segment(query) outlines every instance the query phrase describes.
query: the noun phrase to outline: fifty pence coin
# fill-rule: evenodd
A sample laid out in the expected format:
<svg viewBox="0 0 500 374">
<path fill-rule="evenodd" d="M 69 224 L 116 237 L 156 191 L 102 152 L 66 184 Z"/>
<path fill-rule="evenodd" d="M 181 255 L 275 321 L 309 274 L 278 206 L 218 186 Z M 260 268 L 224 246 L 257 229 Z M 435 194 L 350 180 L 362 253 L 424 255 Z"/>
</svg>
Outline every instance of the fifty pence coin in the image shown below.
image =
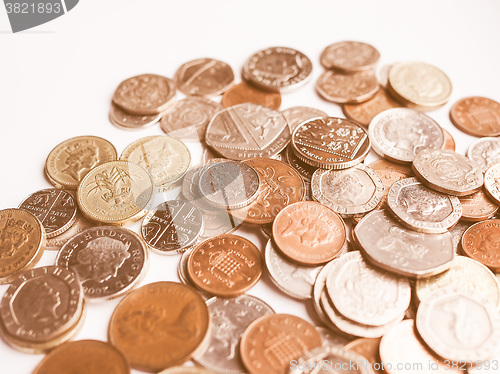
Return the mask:
<svg viewBox="0 0 500 374">
<path fill-rule="evenodd" d="M 484 176 L 484 186 L 487 193 L 499 206 L 500 204 L 500 163 L 497 163 L 488 168 Z"/>
<path fill-rule="evenodd" d="M 291 129 L 292 133 L 296 127 L 301 123 L 305 121 L 313 118 L 322 117 L 328 117 L 328 114 L 321 110 L 309 107 L 301 106 L 297 106 L 295 107 L 291 107 L 287 109 L 282 111 L 282 113 Z"/>
<path fill-rule="evenodd" d="M 450 119 L 455 126 L 462 131 L 470 135 L 480 137 L 491 137 L 500 135 L 500 103 L 492 99 L 481 97 L 466 97 L 456 102 L 450 111 Z"/>
<path fill-rule="evenodd" d="M 331 69 L 340 70 L 348 73 L 358 71 L 374 69 L 380 57 L 380 54 L 376 48 L 369 44 L 357 41 L 341 41 L 333 44 L 325 48 L 320 57 L 320 61 L 325 69 Z"/>
<path fill-rule="evenodd" d="M 337 71 L 330 70 L 323 72 L 316 82 L 316 91 L 326 100 L 340 104 L 352 104 L 361 103 L 371 99 L 375 96 L 380 87 L 375 74 L 370 70 L 348 74 L 344 74 Z"/>
<path fill-rule="evenodd" d="M 461 243 L 464 253 L 468 256 L 487 266 L 495 272 L 500 272 L 500 219 L 490 219 L 482 222 L 478 222 L 467 229 L 463 235 Z"/>
<path fill-rule="evenodd" d="M 390 109 L 402 106 L 392 98 L 387 92 L 387 91 L 381 88 L 377 92 L 374 97 L 362 103 L 354 104 L 344 104 L 342 107 L 343 112 L 347 118 L 363 126 L 367 127 L 375 116 L 384 111 Z"/>
<path fill-rule="evenodd" d="M 245 82 L 241 82 L 228 89 L 223 95 L 221 101 L 222 106 L 226 108 L 245 103 L 252 103 L 264 106 L 274 110 L 278 110 L 281 104 L 281 94 L 278 92 L 270 92 L 259 89 Z"/>
<path fill-rule="evenodd" d="M 138 115 L 130 114 L 122 109 L 118 106 L 112 102 L 110 113 L 109 115 L 111 123 L 119 128 L 127 130 L 134 130 L 143 129 L 151 126 L 159 122 L 162 116 L 161 112 L 160 114 L 145 115 Z"/>
<path fill-rule="evenodd" d="M 483 173 L 491 166 L 496 163 L 500 163 L 500 138 L 486 137 L 477 140 L 470 145 L 467 151 L 467 156 L 473 161 L 480 165 Z"/>
</svg>

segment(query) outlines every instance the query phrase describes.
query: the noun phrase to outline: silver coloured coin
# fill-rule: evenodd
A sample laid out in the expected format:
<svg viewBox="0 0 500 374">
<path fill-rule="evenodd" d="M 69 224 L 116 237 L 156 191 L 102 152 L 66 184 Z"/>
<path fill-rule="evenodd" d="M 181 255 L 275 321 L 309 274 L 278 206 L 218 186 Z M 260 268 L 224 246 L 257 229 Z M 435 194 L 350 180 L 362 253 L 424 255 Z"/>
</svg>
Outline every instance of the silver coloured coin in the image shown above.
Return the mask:
<svg viewBox="0 0 500 374">
<path fill-rule="evenodd" d="M 311 267 L 301 266 L 294 263 L 288 260 L 281 255 L 271 240 L 268 240 L 265 250 L 265 262 L 270 275 L 271 279 L 280 290 L 294 298 L 302 300 L 311 299 L 313 286 L 317 275 L 321 271 L 322 266 Z"/>
<path fill-rule="evenodd" d="M 255 297 L 248 295 L 242 295 L 235 298 L 224 298 L 214 297 L 206 301 L 210 314 L 210 326 L 208 347 L 202 355 L 195 357 L 195 361 L 201 365 L 220 374 L 242 374 L 247 373 L 240 359 L 239 345 L 241 336 L 247 327 L 255 320 L 263 315 L 275 313 L 273 309 L 263 301 Z"/>
<path fill-rule="evenodd" d="M 109 115 L 109 118 L 112 124 L 121 129 L 130 130 L 134 130 L 143 129 L 151 126 L 159 122 L 162 116 L 162 113 L 150 115 L 136 115 L 130 114 L 119 107 L 116 104 L 112 103 L 111 108 Z"/>
<path fill-rule="evenodd" d="M 210 164 L 219 162 L 226 161 L 226 159 L 218 158 L 208 160 L 207 162 L 195 166 L 190 168 L 188 172 L 185 174 L 182 182 L 181 191 L 183 197 L 199 208 L 201 210 L 205 212 L 211 211 L 216 212 L 220 211 L 220 209 L 208 203 L 204 198 L 200 190 L 199 185 L 200 176 L 206 169 Z"/>
<path fill-rule="evenodd" d="M 453 247 L 455 251 L 455 253 L 459 254 L 462 252 L 461 245 L 461 241 L 462 237 L 465 232 L 472 224 L 473 223 L 460 221 L 459 222 L 448 230 L 452 236 Z"/>
<path fill-rule="evenodd" d="M 384 210 L 376 210 L 365 216 L 354 228 L 355 235 L 361 249 L 368 261 L 376 266 L 407 277 L 425 277 L 440 273 L 448 269 L 451 265 L 455 255 L 452 236 L 449 232 L 438 234 L 429 234 L 419 233 L 405 228 L 396 222 Z"/>
<path fill-rule="evenodd" d="M 333 346 L 343 346 L 350 342 L 353 338 L 348 338 L 340 333 L 334 333 L 331 329 L 323 327 L 318 327 L 317 325 L 316 329 L 320 334 L 322 338 L 323 346 L 323 347 L 327 348 Z"/>
<path fill-rule="evenodd" d="M 469 147 L 467 153 L 467 157 L 478 164 L 480 166 L 483 173 L 491 166 L 496 163 L 500 163 L 500 137 L 483 137 L 473 142 Z"/>
<path fill-rule="evenodd" d="M 287 109 L 282 111 L 282 113 L 286 120 L 290 128 L 292 133 L 297 126 L 303 122 L 310 119 L 320 117 L 328 117 L 327 113 L 321 110 L 309 107 L 303 106 L 297 106 L 295 107 L 291 107 Z"/>
<path fill-rule="evenodd" d="M 325 69 L 337 69 L 348 73 L 350 72 L 374 69 L 380 57 L 380 54 L 376 48 L 369 44 L 357 41 L 341 41 L 328 46 L 323 51 L 320 58 L 321 63 Z"/>
<path fill-rule="evenodd" d="M 496 307 L 490 300 L 467 289 L 455 285 L 435 290 L 420 304 L 417 312 L 416 323 L 417 330 L 424 341 L 437 355 L 446 359 L 457 361 L 483 361 L 491 358 L 500 345 L 500 316 Z"/>
<path fill-rule="evenodd" d="M 379 175 L 372 169 L 363 164 L 359 164 L 351 168 L 343 170 L 331 170 L 317 169 L 314 173 L 311 182 L 311 190 L 314 199 L 322 204 L 327 206 L 336 212 L 345 216 L 350 215 L 367 212 L 376 208 L 383 197 L 384 193 L 384 185 Z"/>
<path fill-rule="evenodd" d="M 288 146 L 285 152 L 285 161 L 295 169 L 301 176 L 305 182 L 310 182 L 314 172 L 317 168 L 305 163 L 300 159 L 296 156 L 291 145 Z"/>
<path fill-rule="evenodd" d="M 404 163 L 411 163 L 419 151 L 426 149 L 441 149 L 445 141 L 445 136 L 443 131 L 439 125 L 432 119 L 426 115 L 418 111 L 406 108 L 394 108 L 382 112 L 375 116 L 371 122 L 368 129 L 369 135 L 374 151 L 383 157 L 395 162 Z"/>
<path fill-rule="evenodd" d="M 500 163 L 497 163 L 488 168 L 485 174 L 484 179 L 484 186 L 487 193 L 499 206 L 500 204 Z"/>
<path fill-rule="evenodd" d="M 321 307 L 321 296 L 325 290 L 326 282 L 327 277 L 330 271 L 334 266 L 336 259 L 335 259 L 330 262 L 324 265 L 316 277 L 313 287 L 312 294 L 312 301 L 313 307 L 319 319 L 324 323 L 328 325 L 330 324 L 330 320 L 326 317 Z"/>
<path fill-rule="evenodd" d="M 214 206 L 221 208 L 235 209 L 246 206 L 252 202 L 257 196 L 259 191 L 260 179 L 259 175 L 254 168 L 246 164 L 236 161 L 227 160 L 211 164 L 210 163 L 200 175 L 199 180 L 199 190 L 206 201 Z"/>
<path fill-rule="evenodd" d="M 404 314 L 410 303 L 411 291 L 408 279 L 395 276 L 388 272 L 376 270 L 366 263 L 358 250 L 344 254 L 337 260 L 327 276 L 326 289 L 329 297 L 336 309 L 344 316 L 358 323 L 371 326 L 382 326 L 394 321 Z"/>
<path fill-rule="evenodd" d="M 428 188 L 418 181 L 415 177 L 403 179 L 395 182 L 390 188 L 388 193 L 387 202 L 390 209 L 402 225 L 410 229 L 424 233 L 438 234 L 447 232 L 447 229 L 453 226 L 458 222 L 462 215 L 462 207 L 460 201 L 457 197 L 438 193 Z"/>
<path fill-rule="evenodd" d="M 429 187 L 437 191 L 447 194 L 458 196 L 466 196 L 478 191 L 483 185 L 484 180 L 481 168 L 478 164 L 464 156 L 450 150 L 441 149 L 437 150 L 426 149 L 418 153 L 414 159 L 412 168 L 418 178 Z"/>
<path fill-rule="evenodd" d="M 244 103 L 221 110 L 214 115 L 207 128 L 205 140 L 207 144 L 218 153 L 229 159 L 238 160 L 243 160 L 258 157 L 273 157 L 280 153 L 286 146 L 289 142 L 291 137 L 290 129 L 283 115 L 279 112 L 258 104 L 248 103 Z"/>
</svg>

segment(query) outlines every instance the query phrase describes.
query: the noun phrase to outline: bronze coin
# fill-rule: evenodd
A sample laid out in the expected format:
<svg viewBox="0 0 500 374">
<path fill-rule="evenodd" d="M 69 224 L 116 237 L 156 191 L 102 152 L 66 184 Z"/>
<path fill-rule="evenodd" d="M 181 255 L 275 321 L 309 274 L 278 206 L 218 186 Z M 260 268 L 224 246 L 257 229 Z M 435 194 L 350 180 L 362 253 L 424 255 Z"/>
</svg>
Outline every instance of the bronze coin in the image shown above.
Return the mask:
<svg viewBox="0 0 500 374">
<path fill-rule="evenodd" d="M 202 347 L 209 328 L 209 310 L 200 294 L 191 287 L 176 282 L 156 282 L 144 286 L 127 295 L 116 307 L 111 318 L 108 331 L 109 341 L 125 355 L 134 369 L 150 372 L 158 372 L 166 368 L 181 364 L 191 358 Z"/>
<path fill-rule="evenodd" d="M 68 230 L 73 224 L 76 218 L 77 208 L 75 201 L 72 194 L 66 191 L 53 188 L 38 191 L 34 193 L 27 198 L 20 204 L 19 208 L 33 213 L 40 221 L 44 227 L 47 238 L 51 238 L 60 234 Z"/>
<path fill-rule="evenodd" d="M 466 97 L 456 102 L 450 111 L 450 119 L 455 126 L 467 134 L 479 137 L 492 136 L 500 136 L 500 103 L 485 97 Z"/>
<path fill-rule="evenodd" d="M 362 103 L 356 104 L 345 104 L 342 106 L 343 112 L 347 118 L 367 128 L 371 121 L 376 115 L 385 110 L 400 107 L 401 105 L 390 96 L 385 89 L 381 88 L 373 98 Z"/>
<path fill-rule="evenodd" d="M 239 295 L 243 293 L 255 285 L 262 275 L 263 265 L 262 257 L 257 247 L 249 240 L 240 236 L 228 234 L 224 234 L 204 241 L 196 246 L 189 256 L 188 263 L 188 273 L 191 279 L 196 286 L 204 291 L 217 296 L 226 297 L 231 297 Z"/>
<path fill-rule="evenodd" d="M 300 175 L 294 168 L 287 164 L 277 160 L 266 158 L 255 158 L 242 161 L 256 170 L 259 175 L 260 181 L 258 196 L 251 204 L 244 208 L 230 210 L 231 215 L 238 219 L 244 220 L 245 223 L 254 224 L 269 224 L 273 222 L 278 212 L 286 206 L 294 203 L 303 200 L 306 192 L 305 182 Z"/>
<path fill-rule="evenodd" d="M 41 257 L 45 248 L 46 242 L 46 237 L 45 230 L 40 222 L 32 213 L 19 209 L 7 209 L 0 211 L 0 284 L 8 283 L 17 277 L 22 271 L 31 269 L 37 264 Z"/>
<path fill-rule="evenodd" d="M 278 92 L 270 92 L 261 90 L 250 85 L 244 82 L 242 82 L 231 87 L 223 94 L 221 102 L 222 105 L 227 108 L 235 105 L 249 102 L 265 106 L 275 110 L 278 110 L 281 104 L 281 94 Z"/>
<path fill-rule="evenodd" d="M 462 237 L 462 248 L 466 255 L 492 269 L 496 272 L 500 272 L 500 219 L 490 219 L 473 225 L 466 230 Z"/>
<path fill-rule="evenodd" d="M 493 217 L 500 207 L 494 203 L 486 194 L 483 188 L 477 192 L 471 195 L 459 197 L 460 202 L 462 206 L 462 213 L 461 220 L 469 222 L 476 222 L 485 220 L 489 218 Z"/>
<path fill-rule="evenodd" d="M 302 177 L 306 182 L 310 182 L 314 173 L 317 168 L 307 164 L 300 160 L 295 154 L 292 147 L 290 143 L 286 148 L 285 154 L 286 162 L 292 166 Z"/>
<path fill-rule="evenodd" d="M 379 354 L 379 349 L 381 338 L 359 338 L 352 341 L 345 345 L 344 348 L 358 353 L 368 360 L 369 364 L 371 364 L 374 372 L 377 374 L 384 374 Z"/>
<path fill-rule="evenodd" d="M 290 259 L 301 264 L 311 266 L 323 264 L 339 256 L 343 248 L 346 241 L 346 227 L 343 220 L 339 215 L 329 208 L 317 202 L 307 202 L 303 201 L 289 205 L 280 211 L 274 220 L 272 230 L 275 243 L 283 254 Z"/>
<path fill-rule="evenodd" d="M 73 342 L 64 343 L 49 353 L 38 365 L 33 372 L 33 374 L 55 374 L 60 373 L 83 374 L 130 374 L 130 366 L 127 360 L 121 352 L 116 348 L 108 343 L 96 340 L 81 340 Z"/>
<path fill-rule="evenodd" d="M 240 351 L 242 360 L 246 368 L 250 374 L 287 374 L 292 360 L 297 360 L 305 353 L 313 349 L 322 345 L 322 341 L 320 333 L 308 322 L 296 316 L 285 314 L 271 314 L 260 317 L 256 320 L 246 329 L 241 338 Z"/>
<path fill-rule="evenodd" d="M 445 138 L 445 143 L 444 141 L 443 149 L 447 149 L 450 150 L 455 151 L 456 146 L 455 141 L 451 134 L 446 130 L 443 128 L 442 128 Z"/>
<path fill-rule="evenodd" d="M 200 58 L 183 64 L 178 70 L 175 75 L 175 82 L 178 89 L 188 96 L 213 96 L 220 95 L 230 87 L 234 81 L 234 74 L 230 66 L 225 62 L 210 58 Z"/>
</svg>

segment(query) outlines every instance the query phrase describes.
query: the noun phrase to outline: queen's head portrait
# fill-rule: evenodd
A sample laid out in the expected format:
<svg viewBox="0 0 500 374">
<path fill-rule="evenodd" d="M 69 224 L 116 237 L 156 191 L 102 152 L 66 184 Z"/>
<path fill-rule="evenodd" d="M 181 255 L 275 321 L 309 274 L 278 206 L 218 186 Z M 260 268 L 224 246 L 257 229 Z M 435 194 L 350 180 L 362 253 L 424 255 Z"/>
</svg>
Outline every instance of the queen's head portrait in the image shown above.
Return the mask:
<svg viewBox="0 0 500 374">
<path fill-rule="evenodd" d="M 71 147 L 65 150 L 67 157 L 65 161 L 66 167 L 61 171 L 77 181 L 80 181 L 88 172 L 98 164 L 99 158 L 99 149 L 93 144 L 92 143 Z"/>
<path fill-rule="evenodd" d="M 416 219 L 421 220 L 435 222 L 440 221 L 450 214 L 452 211 L 448 198 L 435 194 L 431 194 L 427 191 L 421 188 L 413 188 L 409 187 L 400 194 L 398 203 L 402 206 L 406 213 Z"/>
<path fill-rule="evenodd" d="M 5 224 L 3 228 L 0 228 L 0 258 L 5 258 L 9 257 L 14 256 L 17 251 L 28 241 L 29 237 L 29 228 L 24 222 L 14 219 L 8 219 Z"/>
<path fill-rule="evenodd" d="M 373 191 L 368 191 L 369 188 L 364 184 L 360 176 L 356 173 L 343 173 L 339 175 L 329 178 L 328 183 L 328 196 L 341 206 L 354 206 L 356 205 L 365 204 L 369 198 L 371 198 Z"/>
</svg>

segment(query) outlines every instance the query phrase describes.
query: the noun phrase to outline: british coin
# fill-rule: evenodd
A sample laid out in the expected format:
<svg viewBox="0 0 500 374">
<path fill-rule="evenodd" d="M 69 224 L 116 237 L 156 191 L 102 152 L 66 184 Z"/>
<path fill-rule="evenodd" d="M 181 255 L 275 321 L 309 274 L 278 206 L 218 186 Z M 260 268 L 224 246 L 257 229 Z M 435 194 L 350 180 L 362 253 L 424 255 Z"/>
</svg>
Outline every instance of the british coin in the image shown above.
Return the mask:
<svg viewBox="0 0 500 374">
<path fill-rule="evenodd" d="M 481 222 L 479 222 L 471 226 L 463 235 L 461 244 L 463 250 L 466 255 L 489 267 L 495 272 L 500 272 L 500 219 L 491 219 Z"/>
<path fill-rule="evenodd" d="M 281 104 L 281 94 L 278 92 L 270 92 L 259 89 L 244 82 L 241 82 L 228 89 L 223 95 L 221 101 L 222 106 L 226 108 L 245 103 L 252 103 L 264 106 L 274 110 L 278 110 Z"/>
<path fill-rule="evenodd" d="M 78 234 L 85 230 L 89 228 L 94 227 L 94 224 L 85 219 L 81 213 L 77 212 L 75 221 L 69 229 L 63 233 L 51 238 L 47 240 L 46 246 L 45 250 L 54 250 L 59 251 L 62 246 L 69 240 Z"/>
<path fill-rule="evenodd" d="M 215 113 L 223 109 L 222 105 L 211 100 L 201 97 L 188 97 L 175 103 L 167 112 L 163 113 L 160 123 L 161 129 L 170 136 L 185 141 L 204 141 L 206 130 L 209 122 Z"/>
<path fill-rule="evenodd" d="M 255 169 L 247 164 L 236 161 L 226 160 L 208 165 L 201 173 L 199 179 L 199 190 L 204 199 L 210 204 L 220 208 L 237 209 L 248 205 L 257 198 L 259 190 L 260 180 L 259 175 Z"/>
<path fill-rule="evenodd" d="M 278 289 L 289 296 L 299 300 L 306 300 L 311 298 L 313 286 L 315 285 L 315 280 L 320 271 L 323 266 L 301 266 L 285 258 L 276 247 L 272 240 L 268 240 L 265 250 L 265 262 L 271 279 Z"/>
<path fill-rule="evenodd" d="M 374 372 L 378 374 L 384 374 L 382 363 L 379 354 L 379 349 L 381 338 L 358 338 L 345 345 L 345 349 L 349 351 L 353 351 L 357 353 L 367 360 L 369 362 L 364 362 L 363 366 L 371 367 Z"/>
<path fill-rule="evenodd" d="M 180 91 L 189 96 L 214 96 L 219 95 L 226 91 L 234 83 L 234 73 L 230 66 L 225 62 L 211 58 L 201 58 L 184 63 L 177 71 L 174 79 L 177 87 Z"/>
<path fill-rule="evenodd" d="M 351 168 L 340 171 L 317 169 L 313 175 L 311 186 L 313 198 L 320 203 L 330 208 L 334 211 L 342 215 L 349 215 L 367 212 L 376 208 L 380 202 L 384 194 L 384 186 L 378 174 L 370 168 L 363 164 L 359 164 Z"/>
<path fill-rule="evenodd" d="M 149 74 L 144 74 L 132 77 L 127 79 L 120 83 L 115 92 L 112 99 L 113 103 L 127 112 L 131 114 L 140 115 L 154 115 L 165 111 L 169 106 L 176 93 L 175 83 L 170 79 L 159 75 Z"/>
<path fill-rule="evenodd" d="M 401 224 L 409 229 L 425 233 L 437 234 L 444 233 L 458 222 L 462 215 L 462 207 L 460 201 L 457 197 L 438 193 L 426 187 L 415 178 L 411 177 L 395 182 L 391 187 L 388 194 L 388 206 Z"/>
<path fill-rule="evenodd" d="M 303 200 L 306 192 L 305 182 L 297 171 L 289 165 L 283 162 L 277 160 L 262 158 L 256 158 L 243 161 L 243 163 L 252 167 L 256 170 L 260 178 L 260 186 L 257 198 L 251 204 L 244 208 L 230 211 L 231 214 L 235 219 L 242 220 L 246 223 L 253 224 L 269 224 L 273 222 L 277 214 L 285 207 L 296 202 Z"/>
<path fill-rule="evenodd" d="M 257 248 L 252 242 L 245 238 L 235 235 L 228 234 L 205 240 L 195 247 L 188 258 L 188 273 L 192 281 L 196 286 L 204 291 L 216 296 L 229 297 L 240 295 L 255 285 L 262 275 L 263 263 L 261 255 Z"/>
<path fill-rule="evenodd" d="M 51 238 L 61 234 L 69 229 L 75 221 L 77 212 L 76 204 L 72 194 L 66 191 L 53 188 L 38 191 L 32 194 L 28 197 L 20 204 L 19 208 L 30 212 L 37 217 L 44 227 L 47 238 Z"/>
<path fill-rule="evenodd" d="M 440 149 L 436 150 L 426 149 L 418 153 L 413 161 L 412 168 L 416 176 L 425 184 L 429 187 L 437 191 L 447 194 L 458 196 L 464 196 L 472 194 L 478 191 L 483 185 L 484 179 L 480 166 L 466 157 L 453 151 Z"/>
<path fill-rule="evenodd" d="M 467 222 L 461 221 L 459 221 L 456 225 L 449 229 L 450 234 L 452 234 L 452 240 L 454 249 L 456 254 L 462 254 L 461 247 L 461 240 L 464 233 L 471 225 L 472 224 Z"/>
<path fill-rule="evenodd" d="M 331 209 L 323 205 L 316 202 L 307 202 L 303 201 L 289 205 L 280 211 L 273 223 L 273 237 L 277 246 L 284 255 L 291 260 L 307 266 L 312 266 L 324 264 L 339 256 L 346 242 L 346 227 L 341 217 Z"/>
<path fill-rule="evenodd" d="M 370 213 L 359 222 L 354 229 L 355 236 L 361 250 L 368 260 L 376 266 L 407 277 L 426 277 L 437 274 L 449 269 L 455 256 L 452 235 L 447 232 L 440 234 L 426 234 L 407 229 L 397 223 L 385 212 L 381 210 L 377 210 Z"/>
<path fill-rule="evenodd" d="M 45 230 L 41 223 L 32 213 L 19 209 L 6 209 L 0 211 L 0 284 L 5 284 L 10 282 L 18 276 L 22 271 L 29 270 L 35 266 L 41 258 L 45 248 L 46 242 L 46 237 Z"/>
<path fill-rule="evenodd" d="M 410 303 L 411 291 L 409 281 L 403 278 L 397 277 L 387 272 L 377 270 L 366 264 L 358 250 L 344 254 L 335 262 L 335 266 L 329 272 L 326 282 L 326 290 L 330 299 L 339 313 L 358 323 L 371 326 L 380 326 L 385 325 L 398 319 L 404 314 Z"/>
<path fill-rule="evenodd" d="M 275 156 L 284 149 L 290 140 L 290 129 L 285 119 L 281 113 L 263 106 L 251 103 L 244 103 L 224 109 L 216 114 L 210 122 L 207 128 L 206 141 L 208 145 L 223 156 L 230 159 L 237 160 L 243 160 L 255 157 L 270 157 Z"/>
<path fill-rule="evenodd" d="M 168 369 L 163 370 L 158 374 L 218 374 L 211 370 L 205 369 L 207 368 L 197 367 L 175 366 L 177 367 L 172 367 Z"/>
<path fill-rule="evenodd" d="M 108 343 L 96 340 L 80 340 L 78 341 L 65 343 L 56 348 L 47 355 L 43 359 L 34 370 L 33 374 L 73 373 L 80 373 L 84 370 L 91 370 L 93 374 L 130 374 L 130 365 L 124 355 L 116 348 Z"/>
<path fill-rule="evenodd" d="M 237 229 L 243 221 L 239 219 L 230 214 L 225 210 L 220 209 L 220 210 L 213 212 L 203 212 L 203 231 L 200 235 L 198 242 L 217 236 L 231 233 Z"/>
<path fill-rule="evenodd" d="M 146 214 L 141 226 L 141 233 L 142 237 L 150 249 L 155 252 L 161 254 L 176 254 L 185 250 L 190 246 L 195 243 L 203 230 L 203 221 L 202 212 L 195 206 L 191 203 L 179 200 L 169 200 L 160 204 Z"/>
<path fill-rule="evenodd" d="M 87 174 L 80 184 L 77 192 L 78 204 L 85 217 L 92 221 L 106 224 L 121 225 L 137 220 L 143 217 L 150 205 L 154 195 L 154 181 L 148 172 L 138 165 L 124 161 L 114 161 L 100 165 Z"/>
<path fill-rule="evenodd" d="M 491 137 L 500 135 L 500 103 L 491 99 L 483 97 L 466 97 L 456 102 L 450 110 L 450 118 L 452 122 L 457 128 L 466 133 L 473 136 L 482 137 L 487 136 Z"/>
<path fill-rule="evenodd" d="M 108 141 L 102 138 L 93 136 L 81 136 L 66 140 L 55 147 L 50 153 L 47 158 L 45 168 L 45 172 L 49 180 L 55 187 L 63 189 L 77 189 L 80 182 L 90 170 L 104 163 L 117 160 L 117 152 L 114 146 Z"/>
<path fill-rule="evenodd" d="M 451 363 L 447 364 L 435 356 L 420 340 L 415 331 L 415 322 L 412 318 L 401 322 L 395 326 L 384 335 L 381 340 L 379 349 L 381 361 L 386 364 L 384 366 L 386 374 L 408 374 L 410 371 L 425 374 L 429 374 L 433 373 L 438 374 L 464 374 L 462 370 L 451 367 Z"/>
<path fill-rule="evenodd" d="M 453 151 L 455 151 L 456 145 L 454 138 L 452 136 L 446 129 L 442 128 L 445 138 L 445 143 L 444 141 L 443 149 L 447 149 Z"/>
<path fill-rule="evenodd" d="M 71 330 L 76 326 L 82 315 L 84 307 L 83 290 L 74 273 L 58 266 L 46 266 L 24 272 L 15 279 L 5 293 L 0 303 L 0 323 L 4 331 L 4 337 L 15 344 L 19 343 L 28 349 L 32 343 L 35 348 L 37 344 L 51 344 L 51 348 L 58 344 L 57 338 Z"/>
<path fill-rule="evenodd" d="M 349 119 L 363 126 L 367 127 L 375 116 L 386 110 L 400 107 L 401 105 L 392 98 L 384 89 L 380 88 L 372 98 L 362 103 L 354 104 L 344 104 L 342 108 L 344 115 Z"/>
<path fill-rule="evenodd" d="M 320 327 L 316 326 L 316 330 L 320 333 L 322 340 L 323 344 L 322 346 L 326 348 L 328 348 L 334 346 L 344 346 L 349 343 L 351 339 L 344 336 L 340 335 L 340 333 L 336 333 L 330 329 L 325 327 Z"/>
<path fill-rule="evenodd" d="M 252 55 L 244 64 L 242 72 L 243 78 L 256 86 L 269 91 L 288 92 L 303 85 L 308 82 L 311 77 L 312 69 L 312 64 L 308 57 L 295 49 L 283 47 L 270 47 L 259 51 Z"/>
<path fill-rule="evenodd" d="M 325 285 L 327 277 L 330 271 L 335 265 L 336 260 L 332 260 L 332 261 L 323 266 L 318 273 L 312 286 L 312 292 L 310 292 L 312 302 L 314 310 L 317 316 L 322 323 L 334 330 L 336 329 L 335 325 L 332 325 L 331 321 L 325 314 L 322 308 L 321 303 L 321 297 L 325 290 Z M 331 328 L 332 326 L 335 328 Z M 267 264 L 267 258 L 266 261 Z"/>
<path fill-rule="evenodd" d="M 484 186 L 487 193 L 489 197 L 493 199 L 496 203 L 500 205 L 500 163 L 497 163 L 488 168 L 484 176 Z"/>
<path fill-rule="evenodd" d="M 157 114 L 147 115 L 137 115 L 131 114 L 125 111 L 113 103 L 112 103 L 110 112 L 109 117 L 112 124 L 119 128 L 127 130 L 135 130 L 147 128 L 159 122 L 162 117 L 161 113 Z"/>
<path fill-rule="evenodd" d="M 476 222 L 485 220 L 493 217 L 500 207 L 492 201 L 485 193 L 484 189 L 480 189 L 479 191 L 471 195 L 460 197 L 460 202 L 462 206 L 462 215 L 461 220 L 471 222 Z"/>
<path fill-rule="evenodd" d="M 66 269 L 75 273 L 78 280 L 82 285 L 85 298 L 89 301 L 96 301 L 110 299 L 121 295 L 136 287 L 144 276 L 148 263 L 148 258 L 145 244 L 137 234 L 127 229 L 110 226 L 99 226 L 84 231 L 70 239 L 61 249 L 57 255 L 55 262 L 57 266 Z"/>
<path fill-rule="evenodd" d="M 325 100 L 340 104 L 353 104 L 362 103 L 373 98 L 380 88 L 375 74 L 371 70 L 358 72 L 350 74 L 345 74 L 331 70 L 323 72 L 316 82 L 316 90 Z"/>
<path fill-rule="evenodd" d="M 242 295 L 235 298 L 228 299 L 216 297 L 207 300 L 207 305 L 209 309 L 211 319 L 210 336 L 207 350 L 201 355 L 194 359 L 197 363 L 220 374 L 245 374 L 246 372 L 242 364 L 239 349 L 240 337 L 248 326 L 255 320 L 264 315 L 270 314 L 274 313 L 273 309 L 263 301 L 255 297 L 248 295 Z"/>
<path fill-rule="evenodd" d="M 484 137 L 473 142 L 469 147 L 467 151 L 467 156 L 473 161 L 480 165 L 483 173 L 491 166 L 496 163 L 500 163 L 500 138 Z"/>
<path fill-rule="evenodd" d="M 370 149 L 370 141 L 367 132 L 360 126 L 352 122 L 345 119 L 332 117 L 325 117 L 311 120 L 303 123 L 296 128 L 293 133 L 291 142 L 294 152 L 299 159 L 306 163 L 315 167 L 326 169 L 346 169 L 361 163 L 367 155 Z"/>
<path fill-rule="evenodd" d="M 383 157 L 398 163 L 411 163 L 415 157 L 421 150 L 428 149 L 442 149 L 445 139 L 442 128 L 432 119 L 426 115 L 415 110 L 404 108 L 396 108 L 387 110 L 375 116 L 371 122 L 368 130 L 374 151 Z"/>
<path fill-rule="evenodd" d="M 380 57 L 380 52 L 370 44 L 357 41 L 341 41 L 333 44 L 325 48 L 320 57 L 320 61 L 325 69 L 335 69 L 350 73 L 351 72 L 374 69 Z"/>
<path fill-rule="evenodd" d="M 287 163 L 291 165 L 302 177 L 306 182 L 310 182 L 311 179 L 314 172 L 317 168 L 305 163 L 298 158 L 294 153 L 293 148 L 290 143 L 287 147 L 285 155 Z"/>
<path fill-rule="evenodd" d="M 447 103 L 450 97 L 452 90 L 452 85 L 447 75 L 435 66 L 421 62 L 400 62 L 392 65 L 389 73 L 388 84 L 388 88 L 391 94 L 403 104 L 411 108 L 424 111 L 436 109 Z"/>
<path fill-rule="evenodd" d="M 111 316 L 108 332 L 109 341 L 124 354 L 133 368 L 150 372 L 157 372 L 166 368 L 181 364 L 197 353 L 207 339 L 210 322 L 209 312 L 204 300 L 193 288 L 179 283 L 169 282 L 158 282 L 148 284 L 134 291 L 121 300 Z"/>
<path fill-rule="evenodd" d="M 488 268 L 477 261 L 464 256 L 456 256 L 449 270 L 438 275 L 424 279 L 418 279 L 415 284 L 415 293 L 417 301 L 420 302 L 428 298 L 434 290 L 445 288 L 451 285 L 455 285 L 463 289 L 468 289 L 472 291 L 476 294 L 486 298 L 498 306 L 500 305 L 500 287 L 493 273 Z"/>
<path fill-rule="evenodd" d="M 416 319 L 416 326 L 419 334 L 427 345 L 439 356 L 449 360 L 465 362 L 470 361 L 486 360 L 491 358 L 500 345 L 500 317 L 496 306 L 489 300 L 469 290 L 456 286 L 450 286 L 432 292 L 419 306 Z M 474 320 L 474 324 L 466 323 Z"/>
<path fill-rule="evenodd" d="M 282 111 L 282 113 L 291 129 L 292 133 L 296 127 L 303 122 L 310 119 L 320 117 L 328 117 L 328 114 L 321 110 L 309 107 L 301 106 L 297 106 L 295 107 L 291 107 L 287 109 Z"/>
<path fill-rule="evenodd" d="M 165 192 L 175 187 L 175 183 L 178 182 L 187 171 L 191 163 L 191 155 L 189 150 L 185 144 L 178 140 L 167 136 L 149 136 L 135 141 L 126 147 L 120 156 L 120 160 L 129 162 L 140 166 L 149 172 L 153 178 L 154 184 L 158 192 Z"/>
<path fill-rule="evenodd" d="M 308 322 L 296 316 L 285 314 L 268 314 L 257 319 L 246 329 L 241 338 L 240 351 L 242 360 L 246 368 L 250 374 L 264 373 L 269 374 L 284 374 L 290 366 L 291 360 L 297 359 L 305 353 L 316 347 L 320 347 L 322 343 L 320 334 L 316 331 L 315 327 Z"/>
</svg>

